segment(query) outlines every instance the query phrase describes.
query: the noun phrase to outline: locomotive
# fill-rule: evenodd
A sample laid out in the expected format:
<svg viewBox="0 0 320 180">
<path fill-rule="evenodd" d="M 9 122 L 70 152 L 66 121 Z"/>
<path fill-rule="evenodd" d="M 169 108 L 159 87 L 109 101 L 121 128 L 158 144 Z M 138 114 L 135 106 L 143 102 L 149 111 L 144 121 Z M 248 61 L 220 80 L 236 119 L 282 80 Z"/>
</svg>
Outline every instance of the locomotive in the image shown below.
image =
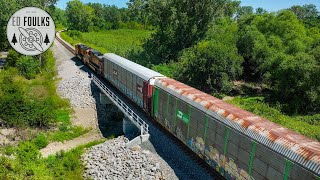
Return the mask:
<svg viewBox="0 0 320 180">
<path fill-rule="evenodd" d="M 76 44 L 74 53 L 77 57 L 99 75 L 107 80 L 142 109 L 146 112 L 158 123 L 166 129 L 182 142 L 214 169 L 227 179 L 320 179 L 320 143 L 256 115 L 227 103 L 221 100 L 178 81 L 167 77 L 159 73 L 112 53 L 103 54 L 83 44 Z"/>
</svg>

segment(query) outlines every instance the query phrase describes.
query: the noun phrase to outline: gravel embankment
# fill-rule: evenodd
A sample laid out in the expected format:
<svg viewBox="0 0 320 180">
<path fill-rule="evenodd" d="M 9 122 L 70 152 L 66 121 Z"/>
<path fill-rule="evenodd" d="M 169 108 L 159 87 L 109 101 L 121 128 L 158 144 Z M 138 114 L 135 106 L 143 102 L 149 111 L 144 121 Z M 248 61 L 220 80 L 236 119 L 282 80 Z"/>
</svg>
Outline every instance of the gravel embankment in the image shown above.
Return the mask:
<svg viewBox="0 0 320 180">
<path fill-rule="evenodd" d="M 72 107 L 90 107 L 94 108 L 96 107 L 96 103 L 94 98 L 92 97 L 91 82 L 90 77 L 89 79 L 88 74 L 83 72 L 79 71 L 76 76 L 73 76 L 60 82 L 58 85 L 58 91 L 60 95 L 66 98 L 70 99 L 70 104 L 71 102 Z"/>
<path fill-rule="evenodd" d="M 169 180 L 178 179 L 174 174 L 174 173 L 163 160 L 161 160 L 154 154 L 147 150 L 140 149 L 140 146 L 135 146 L 131 148 L 126 148 L 125 145 L 128 139 L 122 136 L 120 136 L 112 140 L 106 141 L 105 143 L 94 146 L 88 150 L 86 154 L 83 155 L 83 160 L 86 164 L 85 168 L 86 168 L 84 176 L 85 178 L 102 179 L 143 179 L 148 180 L 165 179 Z"/>
</svg>

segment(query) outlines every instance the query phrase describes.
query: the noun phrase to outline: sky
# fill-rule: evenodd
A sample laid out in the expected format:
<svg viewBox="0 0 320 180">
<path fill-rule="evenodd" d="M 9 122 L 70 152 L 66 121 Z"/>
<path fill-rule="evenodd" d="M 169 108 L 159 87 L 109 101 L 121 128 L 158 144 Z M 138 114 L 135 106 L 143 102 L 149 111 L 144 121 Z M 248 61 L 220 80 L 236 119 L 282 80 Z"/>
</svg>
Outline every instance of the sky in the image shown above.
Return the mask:
<svg viewBox="0 0 320 180">
<path fill-rule="evenodd" d="M 261 7 L 265 9 L 270 12 L 273 11 L 279 11 L 277 10 L 288 8 L 294 5 L 315 4 L 320 12 L 320 0 L 241 0 L 241 5 L 244 6 L 251 6 L 255 9 L 259 7 Z M 118 7 L 127 7 L 126 2 L 127 4 L 128 0 L 80 0 L 85 3 L 92 2 L 93 2 L 110 5 L 115 5 Z M 58 0 L 57 5 L 59 8 L 64 9 L 66 8 L 66 3 L 70 0 Z"/>
</svg>

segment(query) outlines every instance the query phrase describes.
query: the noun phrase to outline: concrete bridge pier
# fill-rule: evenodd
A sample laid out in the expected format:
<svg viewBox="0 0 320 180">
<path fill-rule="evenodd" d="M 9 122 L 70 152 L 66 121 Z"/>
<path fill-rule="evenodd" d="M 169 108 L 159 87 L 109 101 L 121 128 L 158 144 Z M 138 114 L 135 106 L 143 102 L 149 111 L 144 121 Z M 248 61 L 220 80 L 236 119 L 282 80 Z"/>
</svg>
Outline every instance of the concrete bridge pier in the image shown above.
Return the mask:
<svg viewBox="0 0 320 180">
<path fill-rule="evenodd" d="M 103 93 L 100 92 L 100 103 L 104 105 L 108 105 L 113 104 L 111 100 Z"/>
<path fill-rule="evenodd" d="M 126 145 L 127 148 L 129 148 L 135 145 L 137 145 L 141 144 L 149 139 L 150 135 L 148 134 L 142 134 L 141 131 L 142 129 L 137 128 L 128 117 L 125 116 L 123 119 L 123 131 L 125 135 L 130 137 L 131 138 L 132 138 Z M 134 135 L 136 137 L 131 137 Z"/>
<path fill-rule="evenodd" d="M 129 117 L 124 116 L 123 121 L 123 131 L 125 135 L 131 137 L 129 136 L 136 135 L 140 134 L 140 130 L 134 125 L 130 119 L 127 118 Z"/>
</svg>

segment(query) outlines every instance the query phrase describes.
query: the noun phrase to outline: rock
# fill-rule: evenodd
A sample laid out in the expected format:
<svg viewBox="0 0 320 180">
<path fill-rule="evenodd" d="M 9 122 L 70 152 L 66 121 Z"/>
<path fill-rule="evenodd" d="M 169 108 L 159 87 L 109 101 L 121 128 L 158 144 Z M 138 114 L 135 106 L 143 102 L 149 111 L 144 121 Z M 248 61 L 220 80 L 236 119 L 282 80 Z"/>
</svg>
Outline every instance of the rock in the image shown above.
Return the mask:
<svg viewBox="0 0 320 180">
<path fill-rule="evenodd" d="M 176 176 L 169 175 L 170 170 L 168 166 L 164 165 L 163 164 L 163 168 L 160 168 L 161 165 L 159 159 L 155 157 L 155 155 L 149 151 L 145 150 L 142 150 L 140 146 L 138 145 L 131 148 L 126 148 L 125 146 L 128 139 L 122 136 L 121 136 L 98 145 L 94 146 L 87 150 L 86 154 L 82 155 L 82 160 L 86 163 L 85 167 L 85 171 L 83 176 L 87 178 L 98 179 L 138 179 L 144 179 L 148 180 L 155 179 L 177 179 Z M 162 174 L 166 175 L 163 178 Z M 170 177 L 176 177 L 174 178 L 168 178 Z"/>
<path fill-rule="evenodd" d="M 13 128 L 4 128 L 6 129 L 1 129 L 0 131 L 0 135 L 1 134 L 5 136 L 7 136 L 14 135 L 16 132 L 17 131 Z"/>
</svg>

